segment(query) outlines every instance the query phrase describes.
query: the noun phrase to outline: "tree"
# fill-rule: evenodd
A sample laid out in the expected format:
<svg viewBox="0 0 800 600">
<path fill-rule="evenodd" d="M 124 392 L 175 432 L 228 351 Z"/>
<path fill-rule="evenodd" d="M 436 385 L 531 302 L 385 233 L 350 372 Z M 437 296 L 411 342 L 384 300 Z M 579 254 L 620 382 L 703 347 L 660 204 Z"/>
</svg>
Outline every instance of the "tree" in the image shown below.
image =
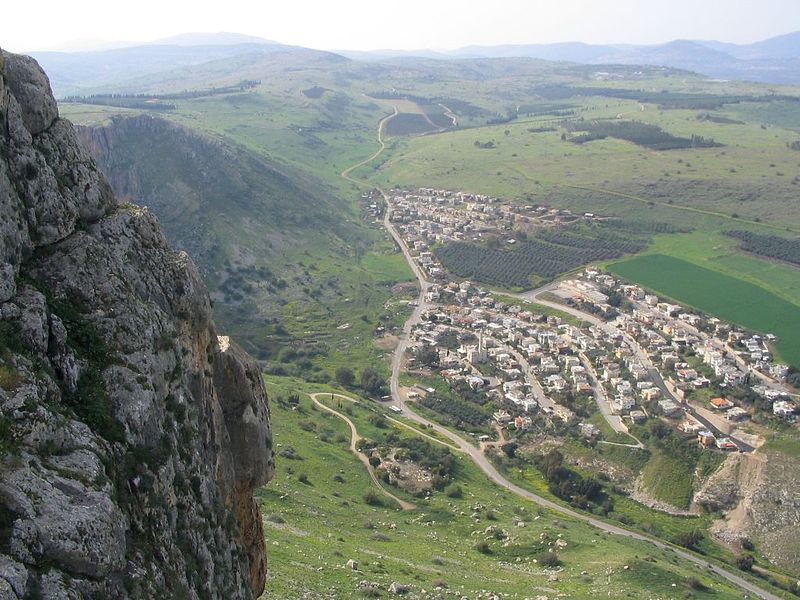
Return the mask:
<svg viewBox="0 0 800 600">
<path fill-rule="evenodd" d="M 343 366 L 336 369 L 335 376 L 336 380 L 345 387 L 349 387 L 353 385 L 355 381 L 355 375 L 352 369 L 348 367 Z"/>
<path fill-rule="evenodd" d="M 735 558 L 735 563 L 738 568 L 743 571 L 751 571 L 754 563 L 754 558 L 750 555 L 742 555 Z"/>
<path fill-rule="evenodd" d="M 370 367 L 365 367 L 361 373 L 361 387 L 369 394 L 376 395 L 380 395 L 382 391 L 385 382 L 376 370 Z"/>
<path fill-rule="evenodd" d="M 417 360 L 422 364 L 429 367 L 435 367 L 439 365 L 439 354 L 437 349 L 433 346 L 423 345 L 417 353 L 416 356 Z"/>
<path fill-rule="evenodd" d="M 518 447 L 517 443 L 511 442 L 507 442 L 501 446 L 501 450 L 510 458 L 514 458 Z"/>
</svg>

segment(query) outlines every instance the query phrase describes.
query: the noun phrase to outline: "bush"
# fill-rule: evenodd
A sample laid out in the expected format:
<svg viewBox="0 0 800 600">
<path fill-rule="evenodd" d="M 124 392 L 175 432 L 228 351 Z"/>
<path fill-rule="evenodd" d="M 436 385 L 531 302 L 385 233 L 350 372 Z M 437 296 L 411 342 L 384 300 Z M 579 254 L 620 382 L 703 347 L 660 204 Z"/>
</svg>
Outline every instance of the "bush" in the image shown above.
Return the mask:
<svg viewBox="0 0 800 600">
<path fill-rule="evenodd" d="M 385 384 L 385 380 L 381 377 L 377 371 L 369 367 L 365 367 L 361 373 L 361 386 L 363 390 L 369 394 L 376 396 L 381 396 Z"/>
<path fill-rule="evenodd" d="M 687 532 L 683 532 L 676 535 L 670 540 L 675 544 L 690 549 L 696 550 L 697 545 L 704 539 L 704 533 L 700 530 L 696 529 Z"/>
<path fill-rule="evenodd" d="M 348 367 L 338 367 L 335 372 L 335 377 L 337 381 L 341 384 L 346 387 L 352 386 L 355 382 L 355 375 L 352 369 Z"/>
<path fill-rule="evenodd" d="M 291 446 L 287 446 L 279 452 L 279 456 L 292 460 L 303 460 L 303 457 L 297 453 L 295 449 Z"/>
<path fill-rule="evenodd" d="M 373 490 L 368 490 L 364 495 L 364 500 L 368 505 L 373 506 L 382 506 L 383 502 L 379 494 Z"/>
<path fill-rule="evenodd" d="M 538 562 L 541 566 L 552 568 L 561 565 L 560 557 L 556 553 L 552 551 L 548 551 L 538 557 Z"/>
<path fill-rule="evenodd" d="M 274 513 L 267 515 L 268 516 L 264 519 L 266 520 L 273 523 L 280 524 L 286 523 L 286 520 L 281 515 L 276 513 Z"/>
<path fill-rule="evenodd" d="M 687 587 L 693 590 L 698 591 L 704 591 L 708 589 L 706 585 L 702 581 L 695 577 L 690 577 L 686 582 Z"/>
<path fill-rule="evenodd" d="M 457 485 L 450 485 L 445 491 L 445 496 L 452 498 L 463 498 L 463 492 L 461 487 Z"/>
<path fill-rule="evenodd" d="M 304 484 L 309 484 L 309 482 L 307 474 L 303 473 L 302 473 L 298 475 L 298 481 Z"/>
<path fill-rule="evenodd" d="M 369 418 L 369 422 L 376 427 L 382 429 L 387 427 L 387 423 L 386 419 L 383 415 L 378 413 L 373 413 Z"/>
<path fill-rule="evenodd" d="M 514 458 L 519 445 L 513 442 L 507 442 L 501 446 L 501 450 L 510 458 Z"/>
<path fill-rule="evenodd" d="M 736 557 L 735 562 L 737 568 L 743 571 L 751 571 L 754 563 L 753 557 L 749 555 L 743 555 Z"/>
<path fill-rule="evenodd" d="M 482 541 L 475 545 L 476 550 L 481 553 L 486 555 L 491 554 L 491 549 L 487 541 Z"/>
</svg>

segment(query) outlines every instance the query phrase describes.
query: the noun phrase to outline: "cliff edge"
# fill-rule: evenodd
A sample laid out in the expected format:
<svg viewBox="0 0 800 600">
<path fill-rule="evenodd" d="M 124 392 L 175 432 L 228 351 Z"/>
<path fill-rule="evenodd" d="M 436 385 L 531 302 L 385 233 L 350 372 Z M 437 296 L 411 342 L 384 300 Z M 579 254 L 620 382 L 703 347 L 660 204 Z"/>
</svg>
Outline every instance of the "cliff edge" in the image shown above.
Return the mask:
<svg viewBox="0 0 800 600">
<path fill-rule="evenodd" d="M 46 75 L 32 59 L 0 51 L 0 424 L 0 598 L 170 598 L 249 599 L 262 593 L 267 569 L 262 524 L 251 490 L 270 481 L 274 469 L 268 403 L 259 371 L 247 355 L 214 328 L 208 294 L 189 256 L 169 247 L 155 218 L 145 209 L 117 203 L 108 184 L 79 143 L 71 124 L 60 118 Z"/>
</svg>

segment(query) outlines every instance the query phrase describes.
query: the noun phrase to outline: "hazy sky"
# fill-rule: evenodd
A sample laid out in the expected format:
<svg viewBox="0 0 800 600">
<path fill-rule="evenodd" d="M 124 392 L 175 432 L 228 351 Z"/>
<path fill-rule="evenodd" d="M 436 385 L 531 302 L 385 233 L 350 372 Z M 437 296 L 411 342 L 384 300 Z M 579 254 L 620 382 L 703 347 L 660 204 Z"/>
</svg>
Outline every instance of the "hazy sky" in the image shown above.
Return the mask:
<svg viewBox="0 0 800 600">
<path fill-rule="evenodd" d="M 139 0 L 124 3 L 105 0 L 40 0 L 36 2 L 5 1 L 0 26 L 0 46 L 15 51 L 46 49 L 81 39 L 148 41 L 180 33 L 230 31 L 265 37 L 279 42 L 323 49 L 450 49 L 472 44 L 541 43 L 562 41 L 656 43 L 678 38 L 707 39 L 736 42 L 750 42 L 800 29 L 800 0 L 386 0 L 242 0 L 206 1 Z"/>
</svg>

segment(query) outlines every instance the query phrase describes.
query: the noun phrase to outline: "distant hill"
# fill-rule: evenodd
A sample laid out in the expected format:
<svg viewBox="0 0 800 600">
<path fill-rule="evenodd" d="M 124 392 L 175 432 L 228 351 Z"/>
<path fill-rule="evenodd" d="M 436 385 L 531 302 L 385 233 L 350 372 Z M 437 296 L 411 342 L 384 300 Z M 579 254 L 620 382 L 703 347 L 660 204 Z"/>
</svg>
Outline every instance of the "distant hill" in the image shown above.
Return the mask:
<svg viewBox="0 0 800 600">
<path fill-rule="evenodd" d="M 800 31 L 755 43 L 740 45 L 714 41 L 677 40 L 657 45 L 594 45 L 577 42 L 538 44 L 482 46 L 471 46 L 449 51 L 433 52 L 427 50 L 411 51 L 340 52 L 345 55 L 360 60 L 385 60 L 391 57 L 416 57 L 462 59 L 523 57 L 592 64 L 658 65 L 697 72 L 710 77 L 729 79 L 741 79 L 769 83 L 800 83 Z"/>
<path fill-rule="evenodd" d="M 120 198 L 149 208 L 158 217 L 171 244 L 191 255 L 218 302 L 216 313 L 219 321 L 227 330 L 241 334 L 241 343 L 264 357 L 263 314 L 277 315 L 279 298 L 293 293 L 293 288 L 286 289 L 287 281 L 300 267 L 283 264 L 283 255 L 310 235 L 351 237 L 343 212 L 329 188 L 314 176 L 252 152 L 231 142 L 214 139 L 155 117 L 143 115 L 134 117 L 117 117 L 103 127 L 78 127 L 78 133 Z"/>
<path fill-rule="evenodd" d="M 312 56 L 325 57 L 326 61 L 350 59 L 366 63 L 385 62 L 398 59 L 459 60 L 526 58 L 594 65 L 627 65 L 660 66 L 695 72 L 714 78 L 747 80 L 770 83 L 800 83 L 800 31 L 751 44 L 740 45 L 714 41 L 677 40 L 662 44 L 645 46 L 624 44 L 600 45 L 577 42 L 484 46 L 470 46 L 450 51 L 412 50 L 338 51 L 334 53 L 281 44 L 270 40 L 234 33 L 188 33 L 162 39 L 152 43 L 103 50 L 76 52 L 34 52 L 34 56 L 49 74 L 56 96 L 61 97 L 106 91 L 127 91 L 120 84 L 131 82 L 141 83 L 151 76 L 229 59 L 256 58 L 281 53 L 280 60 L 285 63 L 301 57 L 306 64 Z"/>
<path fill-rule="evenodd" d="M 577 42 L 567 42 L 565 43 L 521 45 L 477 46 L 470 46 L 453 51 L 448 54 L 454 58 L 475 58 L 490 57 L 497 58 L 514 56 L 536 58 L 547 60 L 586 63 L 595 62 L 610 51 L 611 46 L 593 45 Z"/>
<path fill-rule="evenodd" d="M 189 34 L 189 39 L 182 36 L 175 42 L 143 45 L 89 52 L 37 52 L 31 53 L 48 74 L 56 97 L 81 94 L 88 90 L 112 87 L 124 80 L 151 75 L 184 67 L 193 66 L 217 60 L 246 55 L 264 55 L 281 51 L 292 51 L 294 47 L 264 40 L 225 44 L 208 40 L 202 45 L 189 45 L 189 40 L 201 34 Z"/>
<path fill-rule="evenodd" d="M 775 37 L 759 42 L 747 45 L 730 45 L 725 51 L 737 58 L 743 60 L 766 60 L 795 59 L 800 58 L 800 31 Z"/>
</svg>

